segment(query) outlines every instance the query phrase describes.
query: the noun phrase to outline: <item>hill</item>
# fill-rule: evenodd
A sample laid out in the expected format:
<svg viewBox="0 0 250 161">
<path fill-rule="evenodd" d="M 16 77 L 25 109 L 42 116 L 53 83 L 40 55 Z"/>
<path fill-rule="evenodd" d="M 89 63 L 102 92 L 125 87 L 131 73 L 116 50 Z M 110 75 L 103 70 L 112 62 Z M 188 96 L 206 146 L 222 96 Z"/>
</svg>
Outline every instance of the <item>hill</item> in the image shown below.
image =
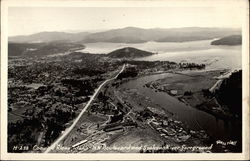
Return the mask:
<svg viewBox="0 0 250 161">
<path fill-rule="evenodd" d="M 40 43 L 13 43 L 9 42 L 8 45 L 8 55 L 11 56 L 44 56 L 49 55 L 71 51 L 84 48 L 84 45 L 80 44 L 71 43 L 61 42 Z"/>
<path fill-rule="evenodd" d="M 57 32 L 40 32 L 35 34 L 23 36 L 17 36 L 9 37 L 9 42 L 26 43 L 41 43 L 57 41 L 61 41 L 76 42 L 82 40 L 84 36 L 88 35 L 90 33 L 86 32 L 75 33 Z"/>
<path fill-rule="evenodd" d="M 225 36 L 231 33 L 235 33 L 239 35 L 240 31 L 236 29 L 216 28 L 201 28 L 197 27 L 177 28 L 163 29 L 159 28 L 149 29 L 145 29 L 133 27 L 127 27 L 125 28 L 117 29 L 101 32 L 91 34 L 86 36 L 82 41 L 85 43 L 101 42 L 124 43 L 139 43 L 151 41 L 162 42 L 182 42 L 187 41 L 206 40 Z"/>
<path fill-rule="evenodd" d="M 242 70 L 238 70 L 240 71 L 233 72 L 229 78 L 224 79 L 220 87 L 215 93 L 215 95 L 218 100 L 222 105 L 226 105 L 233 114 L 237 114 L 238 116 L 242 116 Z"/>
<path fill-rule="evenodd" d="M 242 43 L 242 36 L 240 35 L 233 35 L 225 37 L 224 37 L 218 40 L 216 40 L 212 42 L 211 41 L 211 45 L 231 45 L 229 46 L 237 45 L 241 45 Z"/>
<path fill-rule="evenodd" d="M 57 41 L 62 40 L 72 42 L 90 43 L 101 42 L 124 43 L 141 43 L 150 41 L 163 42 L 180 42 L 189 41 L 206 40 L 225 36 L 234 34 L 235 35 L 242 33 L 239 29 L 219 28 L 204 28 L 196 27 L 174 28 L 170 28 L 166 29 L 158 28 L 146 29 L 134 27 L 124 27 L 126 28 L 115 29 L 99 32 L 92 33 L 86 32 L 73 33 L 59 32 L 43 32 L 35 34 L 25 36 L 21 36 L 9 37 L 9 42 L 23 42 L 27 43 L 27 42 L 31 43 L 36 42 L 46 42 Z"/>
<path fill-rule="evenodd" d="M 155 54 L 150 52 L 145 51 L 130 47 L 126 47 L 126 48 L 119 49 L 111 52 L 108 55 L 109 57 L 114 58 L 135 58 L 149 56 Z"/>
</svg>

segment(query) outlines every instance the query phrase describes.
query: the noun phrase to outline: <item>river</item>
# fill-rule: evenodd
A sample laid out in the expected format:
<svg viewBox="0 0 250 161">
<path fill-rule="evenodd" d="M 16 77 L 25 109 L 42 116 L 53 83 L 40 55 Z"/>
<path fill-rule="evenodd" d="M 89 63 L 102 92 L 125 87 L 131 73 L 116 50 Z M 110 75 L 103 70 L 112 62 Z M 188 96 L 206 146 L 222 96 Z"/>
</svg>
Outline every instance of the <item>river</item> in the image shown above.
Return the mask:
<svg viewBox="0 0 250 161">
<path fill-rule="evenodd" d="M 93 43 L 83 44 L 87 47 L 80 51 L 84 52 L 95 53 L 99 53 L 106 54 L 114 50 L 126 47 L 134 47 L 139 49 L 153 52 L 158 53 L 148 57 L 139 58 L 138 60 L 153 61 L 159 60 L 163 61 L 186 62 L 201 63 L 206 64 L 206 70 L 230 69 L 232 71 L 236 69 L 241 69 L 242 65 L 241 46 L 221 46 L 209 45 L 214 40 L 210 39 L 212 40 L 208 40 L 185 42 L 151 42 L 131 44 L 119 43 Z M 152 75 L 139 78 L 135 80 L 132 80 L 122 85 L 126 88 L 137 88 L 139 92 L 145 96 L 145 97 L 149 97 L 155 102 L 169 111 L 173 113 L 176 118 L 186 124 L 190 129 L 199 130 L 201 129 L 206 131 L 209 135 L 219 139 L 231 139 L 237 131 L 236 127 L 230 122 L 221 120 L 216 118 L 212 115 L 194 108 L 186 105 L 181 102 L 175 98 L 163 92 L 156 92 L 149 88 L 144 87 L 142 86 L 148 82 L 163 78 L 169 75 L 171 73 L 166 73 L 164 74 Z"/>
<path fill-rule="evenodd" d="M 236 130 L 234 126 L 229 122 L 219 119 L 212 115 L 192 107 L 186 105 L 174 97 L 171 96 L 164 92 L 155 92 L 155 90 L 142 86 L 145 84 L 152 81 L 170 76 L 171 76 L 171 73 L 163 73 L 165 74 L 152 75 L 141 77 L 137 79 L 129 81 L 123 84 L 122 87 L 129 89 L 137 89 L 139 93 L 146 97 L 151 97 L 152 101 L 163 107 L 168 111 L 173 113 L 175 118 L 178 120 L 182 121 L 188 128 L 195 130 L 205 130 L 208 134 L 214 138 L 219 139 L 226 139 L 226 140 L 234 138 L 234 130 Z"/>
</svg>

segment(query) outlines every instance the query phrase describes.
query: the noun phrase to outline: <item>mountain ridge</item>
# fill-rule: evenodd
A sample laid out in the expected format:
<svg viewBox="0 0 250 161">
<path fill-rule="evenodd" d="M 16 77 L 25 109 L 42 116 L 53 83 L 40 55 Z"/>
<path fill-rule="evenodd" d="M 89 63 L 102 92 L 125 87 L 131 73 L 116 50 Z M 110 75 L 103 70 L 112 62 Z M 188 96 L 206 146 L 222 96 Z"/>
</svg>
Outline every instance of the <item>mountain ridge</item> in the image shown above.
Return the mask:
<svg viewBox="0 0 250 161">
<path fill-rule="evenodd" d="M 150 41 L 163 42 L 179 42 L 188 41 L 205 40 L 210 39 L 232 35 L 241 34 L 241 32 L 239 29 L 221 28 L 196 27 L 171 28 L 156 28 L 146 29 L 137 27 L 133 27 L 129 27 L 121 28 L 91 33 L 89 32 L 70 33 L 64 32 L 42 32 L 34 34 L 28 35 L 9 37 L 9 42 L 23 42 L 27 43 L 36 42 L 47 42 L 63 40 L 64 41 L 86 43 L 104 42 L 119 43 L 141 43 Z"/>
<path fill-rule="evenodd" d="M 29 35 L 25 35 L 15 36 L 9 37 L 9 42 L 24 43 L 48 42 L 59 41 L 72 41 L 72 42 L 76 41 L 80 41 L 82 36 L 85 36 L 91 33 L 87 32 L 83 32 L 75 33 L 64 32 L 52 31 L 43 31 L 45 32 L 41 32 Z"/>
</svg>

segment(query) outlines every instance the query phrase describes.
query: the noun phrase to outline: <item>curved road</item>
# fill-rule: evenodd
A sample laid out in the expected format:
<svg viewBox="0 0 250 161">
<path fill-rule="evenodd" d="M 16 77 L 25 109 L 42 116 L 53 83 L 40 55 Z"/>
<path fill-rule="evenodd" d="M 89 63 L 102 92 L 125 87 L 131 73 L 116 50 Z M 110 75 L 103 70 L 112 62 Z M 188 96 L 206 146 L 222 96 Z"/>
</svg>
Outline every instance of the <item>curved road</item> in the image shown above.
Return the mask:
<svg viewBox="0 0 250 161">
<path fill-rule="evenodd" d="M 81 112 L 78 116 L 74 121 L 72 125 L 64 131 L 62 135 L 52 144 L 48 147 L 44 153 L 48 153 L 56 147 L 60 141 L 62 141 L 71 131 L 75 126 L 80 119 L 81 117 L 87 109 L 91 104 L 95 98 L 98 93 L 104 85 L 113 80 L 117 78 L 119 74 L 123 72 L 125 68 L 126 64 L 125 66 L 125 63 L 120 71 L 115 77 L 108 79 L 101 84 L 92 96 Z"/>
</svg>

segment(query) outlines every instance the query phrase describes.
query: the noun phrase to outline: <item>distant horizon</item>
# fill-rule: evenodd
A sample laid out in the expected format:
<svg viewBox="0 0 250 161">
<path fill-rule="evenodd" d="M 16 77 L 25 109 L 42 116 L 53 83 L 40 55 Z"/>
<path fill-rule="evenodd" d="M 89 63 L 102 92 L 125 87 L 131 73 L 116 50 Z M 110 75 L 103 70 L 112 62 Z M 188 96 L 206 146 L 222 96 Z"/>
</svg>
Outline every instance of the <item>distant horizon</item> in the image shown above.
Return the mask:
<svg viewBox="0 0 250 161">
<path fill-rule="evenodd" d="M 74 30 L 69 29 L 67 30 L 59 30 L 43 31 L 39 31 L 34 33 L 19 35 L 8 35 L 8 37 L 13 37 L 24 36 L 28 36 L 41 33 L 51 33 L 55 32 L 64 33 L 70 33 L 74 34 L 86 32 L 91 33 L 89 34 L 94 33 L 103 32 L 111 30 L 123 29 L 127 28 L 131 28 L 146 29 L 146 30 L 149 29 L 173 29 L 190 28 L 206 28 L 229 29 L 240 30 L 243 28 L 239 27 L 206 27 L 194 26 L 178 27 L 172 27 L 166 28 L 160 27 L 146 28 L 134 26 L 125 26 L 127 27 L 115 28 L 106 29 L 92 30 L 82 30 L 78 29 Z"/>
<path fill-rule="evenodd" d="M 77 30 L 84 31 L 100 31 L 122 28 L 130 26 L 147 29 L 152 28 L 172 28 L 195 27 L 220 28 L 242 28 L 242 17 L 240 5 L 236 5 L 236 3 L 231 3 L 224 6 L 213 4 L 209 6 L 195 7 L 176 6 L 172 7 L 8 7 L 8 36 L 27 35 L 47 31 L 49 32 L 54 31 L 73 31 Z"/>
</svg>

